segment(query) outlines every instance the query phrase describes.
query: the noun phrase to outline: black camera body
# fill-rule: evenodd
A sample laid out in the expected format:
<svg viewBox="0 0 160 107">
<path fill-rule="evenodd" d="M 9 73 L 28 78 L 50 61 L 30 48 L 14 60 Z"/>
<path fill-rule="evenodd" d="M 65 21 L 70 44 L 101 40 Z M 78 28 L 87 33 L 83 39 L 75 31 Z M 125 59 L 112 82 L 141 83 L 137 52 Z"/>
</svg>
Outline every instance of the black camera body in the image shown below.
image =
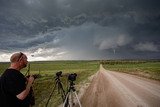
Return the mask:
<svg viewBox="0 0 160 107">
<path fill-rule="evenodd" d="M 35 79 L 39 77 L 39 74 L 36 74 L 32 75 L 34 78 Z M 29 78 L 31 76 L 29 75 L 25 77 Z"/>
<path fill-rule="evenodd" d="M 68 80 L 73 81 L 75 81 L 77 76 L 77 74 L 75 73 L 71 74 L 69 74 L 68 79 Z"/>
<path fill-rule="evenodd" d="M 60 71 L 56 73 L 57 78 L 58 77 L 62 77 L 62 71 Z"/>
</svg>

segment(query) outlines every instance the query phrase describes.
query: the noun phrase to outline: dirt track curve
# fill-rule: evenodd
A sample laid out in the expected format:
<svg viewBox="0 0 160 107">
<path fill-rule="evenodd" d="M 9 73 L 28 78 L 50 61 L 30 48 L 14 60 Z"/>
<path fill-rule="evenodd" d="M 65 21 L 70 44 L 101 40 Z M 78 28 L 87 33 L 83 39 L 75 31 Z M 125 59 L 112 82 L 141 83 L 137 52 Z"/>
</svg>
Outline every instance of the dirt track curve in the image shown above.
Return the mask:
<svg viewBox="0 0 160 107">
<path fill-rule="evenodd" d="M 100 69 L 94 77 L 90 85 L 81 99 L 82 107 L 160 107 L 160 83 L 156 81 L 151 81 L 153 80 L 146 79 L 131 75 L 123 73 L 121 73 L 105 70 L 101 64 Z"/>
</svg>

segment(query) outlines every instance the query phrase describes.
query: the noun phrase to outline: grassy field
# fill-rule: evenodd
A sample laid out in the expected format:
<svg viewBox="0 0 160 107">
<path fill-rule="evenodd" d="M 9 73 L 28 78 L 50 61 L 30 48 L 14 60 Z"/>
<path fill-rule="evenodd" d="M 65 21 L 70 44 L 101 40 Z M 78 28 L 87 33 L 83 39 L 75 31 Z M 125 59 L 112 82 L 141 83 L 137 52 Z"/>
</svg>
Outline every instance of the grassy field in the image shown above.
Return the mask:
<svg viewBox="0 0 160 107">
<path fill-rule="evenodd" d="M 63 72 L 63 76 L 61 79 L 65 90 L 66 90 L 67 80 L 67 75 L 71 73 L 77 73 L 77 78 L 75 82 L 75 84 L 79 84 L 80 82 L 84 81 L 90 76 L 94 74 L 99 68 L 99 62 L 95 61 L 58 61 L 54 62 L 41 62 L 31 63 L 31 68 L 33 71 L 38 73 L 40 69 L 40 75 L 41 73 L 42 77 L 36 80 L 34 85 L 36 86 L 34 87 L 36 99 L 37 105 L 35 106 L 44 107 L 48 99 L 50 92 L 51 94 L 52 88 L 53 88 L 55 84 L 55 79 L 54 81 L 55 74 L 57 71 L 61 71 Z M 62 103 L 62 98 L 61 100 L 60 95 L 54 95 L 58 93 L 55 90 L 55 93 L 52 98 L 48 106 L 55 107 L 61 103 Z"/>
<path fill-rule="evenodd" d="M 67 84 L 68 79 L 67 78 L 69 73 L 76 73 L 77 75 L 76 81 L 75 82 L 76 86 L 74 87 L 78 87 L 78 84 L 80 84 L 84 81 L 86 81 L 88 77 L 92 75 L 99 70 L 99 61 L 49 61 L 47 62 L 30 62 L 30 73 L 33 74 L 39 74 L 40 72 L 41 77 L 36 79 L 33 86 L 35 95 L 36 103 L 35 107 L 44 107 L 55 84 L 55 76 L 56 72 L 61 71 L 63 72 L 63 75 L 61 79 L 65 90 L 66 90 L 67 87 L 66 87 L 68 83 Z M 55 91 L 52 97 L 48 106 L 49 107 L 58 107 L 56 106 L 63 102 L 62 101 L 60 95 L 57 95 L 57 92 Z M 0 75 L 9 65 L 9 63 L 0 63 Z M 23 74 L 25 74 L 27 70 L 27 68 L 26 68 L 22 70 Z M 78 89 L 77 90 L 78 92 Z"/>
<path fill-rule="evenodd" d="M 83 84 L 84 81 L 87 81 L 87 78 L 97 72 L 99 68 L 99 64 L 101 63 L 106 69 L 120 72 L 124 72 L 141 76 L 153 79 L 160 80 L 160 61 L 147 61 L 119 60 L 107 60 L 105 61 L 60 61 L 56 61 L 36 62 L 30 62 L 30 73 L 33 74 L 39 74 L 40 72 L 41 77 L 36 79 L 33 87 L 36 100 L 36 105 L 33 107 L 44 107 L 55 84 L 55 76 L 56 72 L 61 71 L 63 72 L 63 76 L 61 79 L 65 90 L 68 83 L 67 84 L 68 79 L 67 81 L 68 74 L 73 73 L 77 73 L 77 78 L 75 82 L 77 90 L 78 92 L 78 87 L 82 86 L 79 84 Z M 48 106 L 49 107 L 58 107 L 56 106 L 63 102 L 62 101 L 60 95 L 57 95 L 57 94 L 56 90 L 52 97 Z M 9 65 L 9 63 L 0 63 L 0 75 Z M 26 68 L 22 70 L 22 73 L 25 74 L 27 70 L 27 68 Z"/>
<path fill-rule="evenodd" d="M 160 80 L 160 61 L 152 61 L 154 60 L 146 61 L 124 61 L 126 60 L 120 61 L 121 60 L 117 61 L 106 61 L 102 62 L 105 69 L 116 71 L 121 72 L 123 72 L 136 75 L 152 79 L 159 80 Z"/>
</svg>

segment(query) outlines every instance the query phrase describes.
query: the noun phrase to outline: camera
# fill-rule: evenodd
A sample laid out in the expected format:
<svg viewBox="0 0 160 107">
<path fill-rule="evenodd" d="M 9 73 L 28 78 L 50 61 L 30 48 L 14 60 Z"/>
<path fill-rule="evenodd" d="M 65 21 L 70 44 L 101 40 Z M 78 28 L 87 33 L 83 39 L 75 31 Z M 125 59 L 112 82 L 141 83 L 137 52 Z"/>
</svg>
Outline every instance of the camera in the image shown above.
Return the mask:
<svg viewBox="0 0 160 107">
<path fill-rule="evenodd" d="M 62 71 L 60 71 L 56 73 L 57 78 L 58 77 L 62 77 Z"/>
<path fill-rule="evenodd" d="M 35 74 L 33 75 L 34 79 L 35 79 L 39 77 L 39 74 Z"/>
<path fill-rule="evenodd" d="M 34 79 L 38 78 L 39 76 L 39 74 L 36 74 L 32 75 Z M 29 75 L 25 77 L 29 78 L 31 76 Z"/>
<path fill-rule="evenodd" d="M 75 81 L 77 76 L 77 74 L 75 73 L 71 74 L 69 74 L 68 79 L 68 80 L 73 81 Z"/>
</svg>

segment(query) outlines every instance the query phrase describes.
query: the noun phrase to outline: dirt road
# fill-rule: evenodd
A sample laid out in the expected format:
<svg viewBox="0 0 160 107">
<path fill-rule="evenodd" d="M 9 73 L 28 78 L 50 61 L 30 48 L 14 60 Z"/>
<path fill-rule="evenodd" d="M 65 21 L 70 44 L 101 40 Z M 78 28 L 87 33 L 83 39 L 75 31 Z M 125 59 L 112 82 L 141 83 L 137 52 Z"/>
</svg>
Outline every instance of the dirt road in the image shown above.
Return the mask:
<svg viewBox="0 0 160 107">
<path fill-rule="evenodd" d="M 100 69 L 94 77 L 90 85 L 86 91 L 84 95 L 81 100 L 82 106 L 83 107 L 160 107 L 160 83 L 158 82 L 142 78 L 136 76 L 123 73 L 114 72 L 106 70 L 101 66 L 100 65 Z"/>
</svg>

